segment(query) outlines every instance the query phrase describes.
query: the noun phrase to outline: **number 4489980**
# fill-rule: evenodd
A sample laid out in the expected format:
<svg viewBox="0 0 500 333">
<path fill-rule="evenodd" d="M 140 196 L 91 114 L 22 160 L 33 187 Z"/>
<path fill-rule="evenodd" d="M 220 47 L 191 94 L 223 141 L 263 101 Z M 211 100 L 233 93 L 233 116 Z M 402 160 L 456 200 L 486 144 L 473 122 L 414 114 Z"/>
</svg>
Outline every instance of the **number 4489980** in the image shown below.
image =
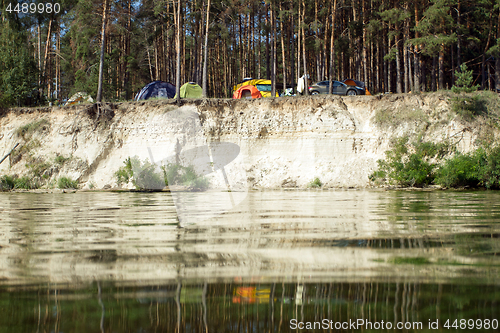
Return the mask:
<svg viewBox="0 0 500 333">
<path fill-rule="evenodd" d="M 56 14 L 60 12 L 60 3 L 37 3 L 39 4 L 31 3 L 17 3 L 13 9 L 10 2 L 6 9 L 6 11 L 11 13 L 14 12 L 27 14 L 28 13 L 32 13 L 32 14 L 37 12 L 41 14 L 42 13 L 56 13 Z"/>
</svg>

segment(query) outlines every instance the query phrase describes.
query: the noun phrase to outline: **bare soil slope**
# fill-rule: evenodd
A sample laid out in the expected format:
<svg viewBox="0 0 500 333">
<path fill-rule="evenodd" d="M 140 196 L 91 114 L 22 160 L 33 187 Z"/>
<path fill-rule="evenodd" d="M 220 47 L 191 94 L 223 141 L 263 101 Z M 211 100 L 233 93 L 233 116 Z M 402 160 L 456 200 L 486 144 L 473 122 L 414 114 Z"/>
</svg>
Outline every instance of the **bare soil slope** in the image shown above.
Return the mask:
<svg viewBox="0 0 500 333">
<path fill-rule="evenodd" d="M 227 142 L 237 144 L 240 150 L 238 158 L 228 164 L 224 171 L 232 184 L 238 184 L 252 188 L 274 188 L 291 187 L 306 188 L 316 176 L 325 187 L 365 187 L 370 185 L 368 178 L 390 145 L 391 138 L 406 135 L 436 141 L 448 140 L 457 145 L 458 151 L 467 152 L 486 142 L 495 142 L 499 135 L 495 120 L 487 116 L 479 116 L 469 121 L 452 110 L 454 97 L 446 92 L 433 94 L 341 97 L 321 95 L 317 96 L 246 100 L 215 99 L 185 100 L 180 107 L 170 101 L 154 101 L 107 104 L 101 111 L 91 105 L 30 109 L 24 108 L 7 110 L 0 117 L 0 158 L 4 156 L 19 142 L 18 148 L 0 166 L 0 175 L 22 175 L 39 178 L 45 187 L 53 187 L 57 178 L 64 175 L 77 180 L 82 188 L 117 187 L 116 173 L 126 158 L 134 154 L 142 159 L 153 158 L 157 147 L 169 147 L 179 152 L 211 142 Z M 179 110 L 197 115 L 199 124 L 190 128 L 169 122 L 171 114 Z M 189 131 L 197 126 L 202 137 Z M 214 178 L 213 186 L 225 186 Z"/>
</svg>

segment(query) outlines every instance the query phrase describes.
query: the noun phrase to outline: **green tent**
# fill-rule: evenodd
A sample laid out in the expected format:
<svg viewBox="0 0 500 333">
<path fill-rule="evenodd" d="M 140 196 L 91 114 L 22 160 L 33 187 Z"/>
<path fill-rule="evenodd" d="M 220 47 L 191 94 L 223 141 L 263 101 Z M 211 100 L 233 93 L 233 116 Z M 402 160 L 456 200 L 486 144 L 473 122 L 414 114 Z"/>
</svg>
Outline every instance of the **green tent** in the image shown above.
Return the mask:
<svg viewBox="0 0 500 333">
<path fill-rule="evenodd" d="M 197 84 L 193 82 L 190 82 L 186 83 L 180 87 L 180 97 L 183 98 L 201 98 L 202 96 L 202 88 Z M 177 94 L 174 98 L 174 99 L 177 98 Z"/>
</svg>

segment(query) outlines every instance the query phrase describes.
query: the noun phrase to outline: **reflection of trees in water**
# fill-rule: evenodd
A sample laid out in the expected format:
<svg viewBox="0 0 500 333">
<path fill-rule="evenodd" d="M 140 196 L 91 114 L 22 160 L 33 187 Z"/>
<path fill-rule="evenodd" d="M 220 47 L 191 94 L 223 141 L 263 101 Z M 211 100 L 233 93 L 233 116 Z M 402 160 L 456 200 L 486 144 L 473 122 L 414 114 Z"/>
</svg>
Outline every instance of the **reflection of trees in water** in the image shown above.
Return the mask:
<svg viewBox="0 0 500 333">
<path fill-rule="evenodd" d="M 24 291 L 1 292 L 1 301 L 12 309 L 13 316 L 0 316 L 0 327 L 26 327 L 25 331 L 86 332 L 136 331 L 147 332 L 165 331 L 192 332 L 267 332 L 290 331 L 290 320 L 295 319 L 306 322 L 320 322 L 325 319 L 341 322 L 360 319 L 373 322 L 422 322 L 425 328 L 429 320 L 440 319 L 441 325 L 448 319 L 459 318 L 476 319 L 495 318 L 499 312 L 500 287 L 492 285 L 468 285 L 378 282 L 348 283 L 298 283 L 245 284 L 241 283 L 211 284 L 205 283 L 185 285 L 180 283 L 145 287 L 115 287 L 103 283 L 84 290 L 46 290 Z M 106 307 L 106 316 L 102 317 L 102 309 Z"/>
</svg>

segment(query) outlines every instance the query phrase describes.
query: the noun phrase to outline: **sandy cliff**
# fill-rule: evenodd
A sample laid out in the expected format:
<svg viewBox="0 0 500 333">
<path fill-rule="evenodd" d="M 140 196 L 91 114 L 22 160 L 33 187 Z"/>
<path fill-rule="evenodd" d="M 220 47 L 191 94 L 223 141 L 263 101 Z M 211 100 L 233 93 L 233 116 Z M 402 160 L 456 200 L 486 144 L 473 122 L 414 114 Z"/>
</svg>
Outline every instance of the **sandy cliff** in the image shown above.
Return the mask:
<svg viewBox="0 0 500 333">
<path fill-rule="evenodd" d="M 414 95 L 358 96 L 354 97 L 320 96 L 249 100 L 215 99 L 184 101 L 181 107 L 169 101 L 132 102 L 109 105 L 98 113 L 96 109 L 89 105 L 32 109 L 14 109 L 5 111 L 0 119 L 0 158 L 9 152 L 16 143 L 20 143 L 12 157 L 0 164 L 0 174 L 39 175 L 51 186 L 56 178 L 64 175 L 78 180 L 82 188 L 117 187 L 115 173 L 127 157 L 137 155 L 141 160 L 148 159 L 157 162 L 199 147 L 221 142 L 236 144 L 239 150 L 236 158 L 225 162 L 224 167 L 218 170 L 211 161 L 213 173 L 206 172 L 214 187 L 222 187 L 226 185 L 256 188 L 306 187 L 317 176 L 326 187 L 364 187 L 369 185 L 368 175 L 376 168 L 376 162 L 389 147 L 391 137 L 405 135 L 415 136 L 422 135 L 424 139 L 436 141 L 452 140 L 463 153 L 475 148 L 479 139 L 499 136 L 483 121 L 477 120 L 472 125 L 464 121 L 450 110 L 450 97 L 438 94 Z M 187 116 L 179 120 L 174 114 Z"/>
</svg>

